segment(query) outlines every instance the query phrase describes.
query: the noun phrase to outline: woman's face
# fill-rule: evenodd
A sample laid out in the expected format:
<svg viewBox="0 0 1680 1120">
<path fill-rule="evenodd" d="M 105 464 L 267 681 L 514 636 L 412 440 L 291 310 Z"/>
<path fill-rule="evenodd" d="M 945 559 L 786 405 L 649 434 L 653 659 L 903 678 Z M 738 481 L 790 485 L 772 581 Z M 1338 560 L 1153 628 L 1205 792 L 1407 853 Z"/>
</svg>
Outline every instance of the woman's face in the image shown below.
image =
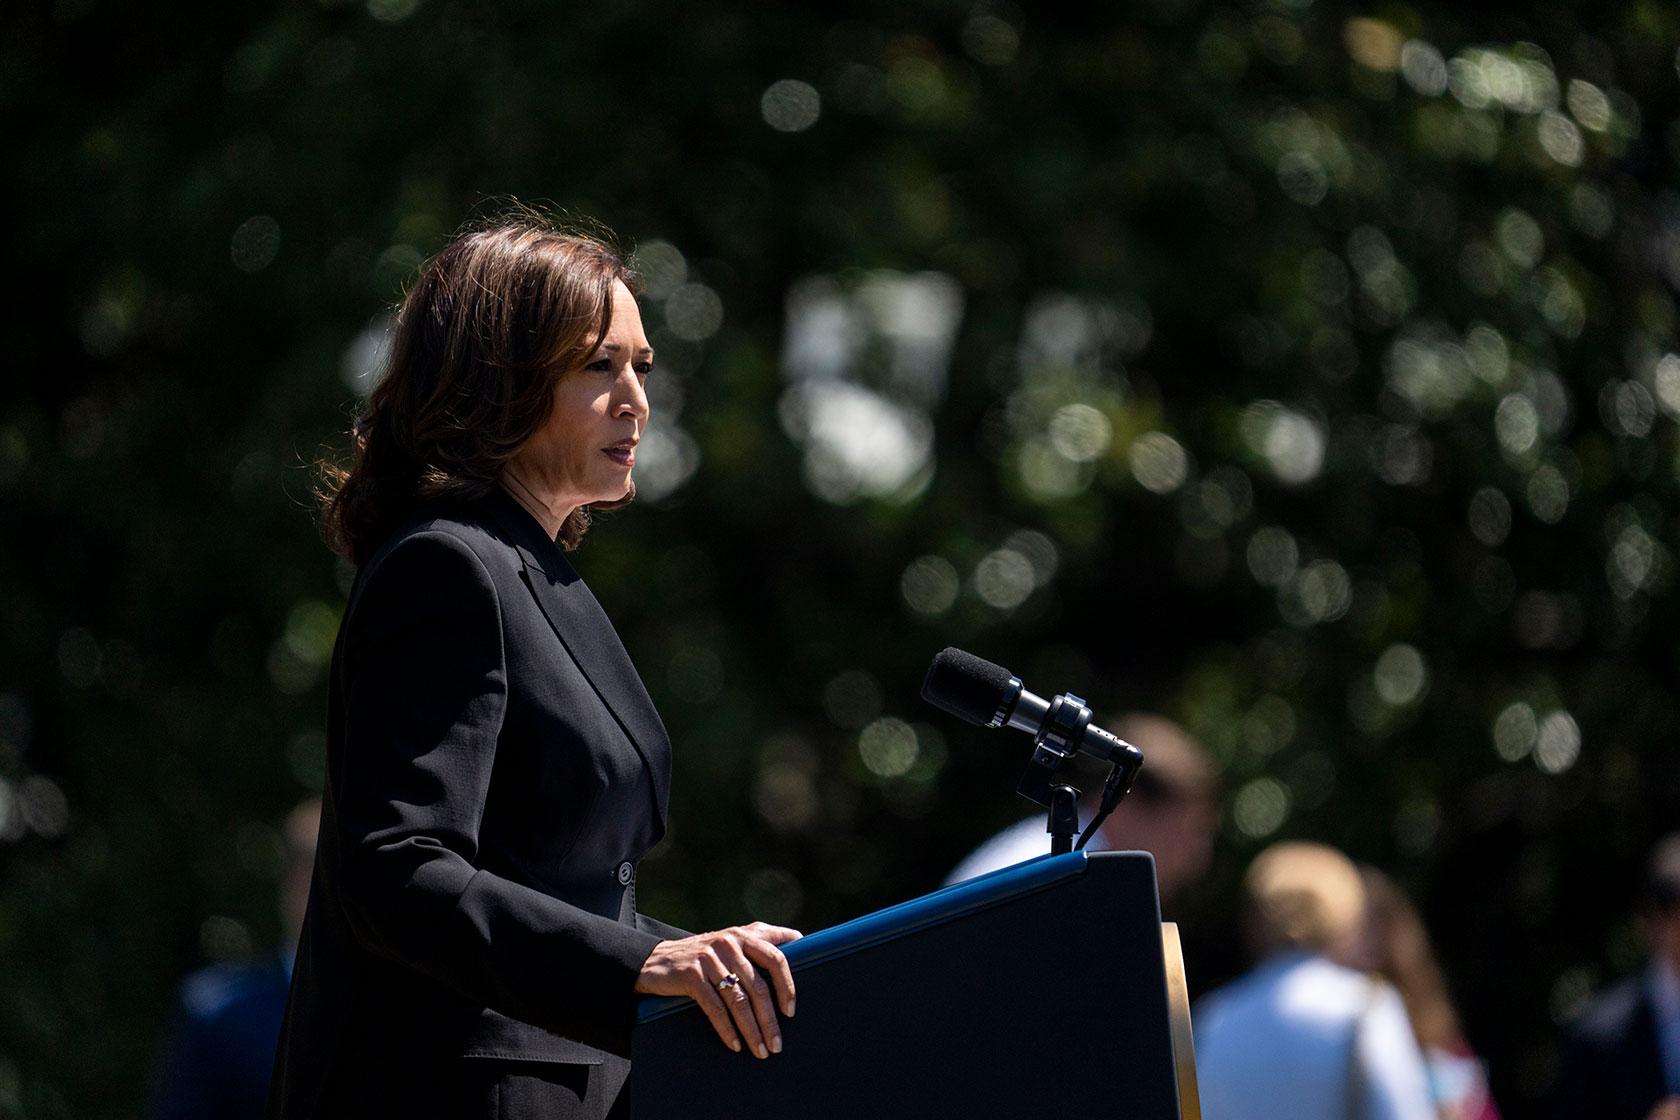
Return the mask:
<svg viewBox="0 0 1680 1120">
<path fill-rule="evenodd" d="M 557 382 L 552 413 L 543 428 L 532 436 L 514 458 L 547 492 L 543 497 L 568 511 L 590 503 L 621 500 L 628 493 L 635 452 L 649 413 L 644 387 L 654 359 L 635 300 L 622 281 L 615 284 L 611 329 L 582 368 L 566 371 Z"/>
</svg>

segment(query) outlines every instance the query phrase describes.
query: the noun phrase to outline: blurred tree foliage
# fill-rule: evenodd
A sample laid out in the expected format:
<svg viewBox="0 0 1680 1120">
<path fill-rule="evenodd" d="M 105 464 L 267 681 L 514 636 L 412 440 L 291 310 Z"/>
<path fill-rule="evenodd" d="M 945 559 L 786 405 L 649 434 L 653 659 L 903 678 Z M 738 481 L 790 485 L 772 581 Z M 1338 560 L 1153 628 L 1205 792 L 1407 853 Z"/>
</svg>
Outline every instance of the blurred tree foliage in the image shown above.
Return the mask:
<svg viewBox="0 0 1680 1120">
<path fill-rule="evenodd" d="M 1394 871 L 1418 893 L 1507 1116 L 1529 1116 L 1549 1074 L 1553 1027 L 1593 985 L 1638 963 L 1627 906 L 1639 856 L 1680 805 L 1675 733 L 1680 233 L 1677 11 L 1653 0 L 1513 7 L 1166 0 L 1047 14 L 990 1 L 788 6 L 617 0 L 586 6 L 410 0 L 149 9 L 91 0 L 9 9 L 0 78 L 8 144 L 8 376 L 0 393 L 0 1114 L 28 1117 L 132 1115 L 174 983 L 185 970 L 273 943 L 280 815 L 320 784 L 324 667 L 347 582 L 312 528 L 311 462 L 340 442 L 403 280 L 467 216 L 509 195 L 599 217 L 639 244 L 660 365 L 641 502 L 599 526 L 577 558 L 637 660 L 680 748 L 672 832 L 643 877 L 648 910 L 696 928 L 756 916 L 818 927 L 929 889 L 974 841 L 1029 809 L 1011 793 L 1026 743 L 956 727 L 915 696 L 930 654 L 953 643 L 1006 663 L 1039 690 L 1078 690 L 1103 711 L 1156 707 L 1186 721 L 1220 757 L 1231 794 L 1218 869 L 1186 910 L 1198 988 L 1238 964 L 1216 944 L 1237 873 L 1260 844 L 1284 835 L 1321 837 Z"/>
</svg>

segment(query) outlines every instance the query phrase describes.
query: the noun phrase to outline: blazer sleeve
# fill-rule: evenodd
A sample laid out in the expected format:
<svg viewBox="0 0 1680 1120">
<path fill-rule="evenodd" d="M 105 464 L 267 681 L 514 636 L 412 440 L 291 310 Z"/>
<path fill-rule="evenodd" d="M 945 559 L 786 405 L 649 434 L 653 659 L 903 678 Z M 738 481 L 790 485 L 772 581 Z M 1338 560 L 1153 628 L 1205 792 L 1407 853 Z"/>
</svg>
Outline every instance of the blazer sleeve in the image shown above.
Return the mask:
<svg viewBox="0 0 1680 1120">
<path fill-rule="evenodd" d="M 347 622 L 341 667 L 345 728 L 336 792 L 344 908 L 354 935 L 369 950 L 417 970 L 496 1011 L 591 1045 L 624 1053 L 634 1015 L 636 978 L 660 936 L 589 912 L 476 867 L 477 837 L 507 702 L 508 681 L 498 592 L 483 562 L 464 541 L 446 532 L 428 531 L 401 540 L 368 573 Z"/>
<path fill-rule="evenodd" d="M 690 932 L 638 913 L 636 917 L 638 928 L 653 935 L 660 940 L 676 940 L 691 936 Z"/>
</svg>

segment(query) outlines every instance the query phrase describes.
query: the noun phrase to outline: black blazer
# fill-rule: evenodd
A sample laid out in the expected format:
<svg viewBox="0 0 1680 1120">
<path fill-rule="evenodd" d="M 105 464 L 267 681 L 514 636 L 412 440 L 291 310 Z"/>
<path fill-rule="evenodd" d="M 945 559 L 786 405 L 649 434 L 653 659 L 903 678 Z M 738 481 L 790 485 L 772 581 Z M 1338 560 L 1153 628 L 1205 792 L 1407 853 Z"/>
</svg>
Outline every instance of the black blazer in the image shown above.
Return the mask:
<svg viewBox="0 0 1680 1120">
<path fill-rule="evenodd" d="M 682 933 L 635 913 L 636 864 L 665 831 L 671 745 L 653 705 L 601 606 L 536 520 L 499 489 L 480 503 L 422 510 L 399 527 L 358 574 L 339 633 L 331 670 L 328 760 L 320 845 L 270 1097 L 270 1117 L 495 1114 L 497 1090 L 514 1073 L 564 1081 L 603 1073 L 623 1082 L 639 971 L 657 941 Z"/>
<path fill-rule="evenodd" d="M 1592 999 L 1572 1021 L 1565 1031 L 1551 1103 L 1555 1120 L 1643 1120 L 1651 1109 L 1665 1094 L 1665 1081 L 1659 1049 L 1655 1011 L 1648 992 L 1644 974 L 1626 980 Z"/>
</svg>

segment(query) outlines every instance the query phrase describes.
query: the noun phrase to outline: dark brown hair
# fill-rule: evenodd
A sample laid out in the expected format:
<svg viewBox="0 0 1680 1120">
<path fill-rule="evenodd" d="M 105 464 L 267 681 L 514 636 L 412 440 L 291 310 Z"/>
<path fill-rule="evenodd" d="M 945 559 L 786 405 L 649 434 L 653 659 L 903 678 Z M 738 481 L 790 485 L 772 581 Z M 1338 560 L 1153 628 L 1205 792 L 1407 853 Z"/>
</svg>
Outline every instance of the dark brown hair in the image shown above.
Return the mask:
<svg viewBox="0 0 1680 1120">
<path fill-rule="evenodd" d="M 327 463 L 322 470 L 323 536 L 336 553 L 359 565 L 368 560 L 401 519 L 427 501 L 474 501 L 491 492 L 508 460 L 550 417 L 557 379 L 584 364 L 609 332 L 614 284 L 621 280 L 635 293 L 636 281 L 605 230 L 563 230 L 537 211 L 521 210 L 494 218 L 453 240 L 427 262 L 402 302 L 386 370 L 351 431 L 352 459 L 349 468 Z M 575 548 L 589 524 L 588 507 L 580 507 L 567 518 L 558 535 L 563 548 Z M 627 498 L 594 507 L 613 509 Z"/>
</svg>

